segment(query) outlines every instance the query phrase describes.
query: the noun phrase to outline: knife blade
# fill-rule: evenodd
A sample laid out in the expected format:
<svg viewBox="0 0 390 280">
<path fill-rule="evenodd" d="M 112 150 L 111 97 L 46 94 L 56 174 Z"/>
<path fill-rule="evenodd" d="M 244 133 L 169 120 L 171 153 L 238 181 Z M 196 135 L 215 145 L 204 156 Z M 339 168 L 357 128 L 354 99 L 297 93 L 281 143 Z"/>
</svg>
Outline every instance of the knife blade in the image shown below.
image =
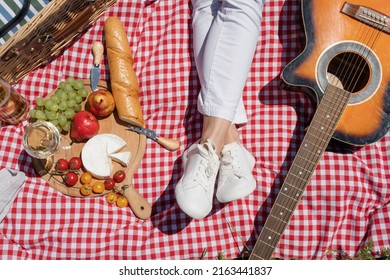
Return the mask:
<svg viewBox="0 0 390 280">
<path fill-rule="evenodd" d="M 166 149 L 172 151 L 174 151 L 178 149 L 180 145 L 180 142 L 176 139 L 170 139 L 162 137 L 157 135 L 156 132 L 150 129 L 144 127 L 140 127 L 131 125 L 127 127 L 127 129 L 138 133 L 143 135 L 159 144 Z"/>
<path fill-rule="evenodd" d="M 100 79 L 100 66 L 104 51 L 103 43 L 99 42 L 94 42 L 92 46 L 92 51 L 94 58 L 93 63 L 93 67 L 91 68 L 90 75 L 91 87 L 92 91 L 95 91 L 97 87 L 98 83 Z"/>
</svg>

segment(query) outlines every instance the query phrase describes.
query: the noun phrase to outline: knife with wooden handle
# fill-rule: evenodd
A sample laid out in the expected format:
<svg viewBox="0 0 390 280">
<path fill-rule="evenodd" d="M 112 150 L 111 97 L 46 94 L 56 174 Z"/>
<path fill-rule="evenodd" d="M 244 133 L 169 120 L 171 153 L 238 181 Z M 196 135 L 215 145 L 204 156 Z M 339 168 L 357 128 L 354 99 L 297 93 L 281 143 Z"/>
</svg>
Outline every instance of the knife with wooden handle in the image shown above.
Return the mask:
<svg viewBox="0 0 390 280">
<path fill-rule="evenodd" d="M 93 62 L 93 66 L 91 69 L 90 73 L 90 77 L 91 87 L 92 91 L 95 91 L 98 85 L 100 78 L 100 66 L 102 59 L 104 51 L 103 43 L 99 42 L 94 42 L 92 46 L 92 51 L 94 58 Z"/>
<path fill-rule="evenodd" d="M 132 210 L 135 216 L 136 216 L 140 219 L 146 220 L 146 219 L 150 218 L 152 210 L 152 209 L 151 205 L 147 202 L 145 198 L 138 193 L 135 189 L 132 184 L 126 186 L 123 193 L 129 202 L 130 207 Z"/>
<path fill-rule="evenodd" d="M 145 220 L 151 217 L 152 207 L 148 202 L 135 188 L 132 181 L 135 173 L 144 155 L 146 144 L 146 137 L 141 135 L 140 135 L 138 139 L 138 150 L 132 155 L 133 159 L 132 160 L 132 164 L 127 166 L 125 170 L 127 184 L 123 191 L 123 195 L 127 198 L 130 207 L 135 216 L 141 219 Z"/>
</svg>

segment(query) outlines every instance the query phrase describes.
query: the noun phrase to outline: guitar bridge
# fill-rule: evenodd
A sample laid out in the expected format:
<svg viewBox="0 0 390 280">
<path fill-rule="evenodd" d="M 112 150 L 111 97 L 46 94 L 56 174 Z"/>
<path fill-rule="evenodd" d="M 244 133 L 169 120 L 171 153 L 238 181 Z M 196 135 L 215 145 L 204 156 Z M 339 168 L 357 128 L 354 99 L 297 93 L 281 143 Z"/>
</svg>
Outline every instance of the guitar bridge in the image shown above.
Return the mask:
<svg viewBox="0 0 390 280">
<path fill-rule="evenodd" d="M 368 7 L 361 5 L 357 5 L 345 2 L 342 8 L 341 12 L 365 24 L 383 32 L 390 35 L 390 26 L 389 28 L 390 21 L 389 16 Z"/>
</svg>

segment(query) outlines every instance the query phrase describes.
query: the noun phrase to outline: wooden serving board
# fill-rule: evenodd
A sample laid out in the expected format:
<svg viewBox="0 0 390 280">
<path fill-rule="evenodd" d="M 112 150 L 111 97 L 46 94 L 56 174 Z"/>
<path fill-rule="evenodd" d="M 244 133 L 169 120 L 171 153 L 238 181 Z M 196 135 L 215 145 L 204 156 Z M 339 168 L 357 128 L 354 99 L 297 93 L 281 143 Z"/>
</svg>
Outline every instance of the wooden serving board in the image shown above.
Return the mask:
<svg viewBox="0 0 390 280">
<path fill-rule="evenodd" d="M 106 194 L 109 191 L 106 191 L 101 194 L 95 194 L 93 193 L 89 196 L 83 196 L 80 192 L 81 183 L 79 182 L 74 186 L 70 187 L 64 184 L 61 176 L 57 175 L 51 176 L 50 173 L 53 169 L 56 161 L 61 158 L 69 159 L 74 156 L 80 157 L 83 146 L 87 141 L 72 143 L 69 134 L 62 135 L 61 149 L 53 156 L 47 159 L 41 159 L 33 158 L 33 165 L 36 173 L 49 183 L 49 185 L 58 191 L 68 196 L 84 198 L 85 197 L 94 197 Z M 128 124 L 119 119 L 116 110 L 112 114 L 105 118 L 99 119 L 99 126 L 100 124 L 99 134 L 104 133 L 112 133 L 122 138 L 127 142 L 127 146 L 121 151 L 131 151 L 131 157 L 128 167 L 123 167 L 118 163 L 113 161 L 114 172 L 118 170 L 125 170 L 126 174 L 126 182 L 132 184 L 133 175 L 144 155 L 146 144 L 146 137 L 144 136 L 126 129 Z M 100 82 L 97 88 L 103 88 L 107 89 L 107 82 Z M 90 94 L 91 91 L 89 81 L 84 81 L 85 87 Z M 91 183 L 99 179 L 94 178 Z M 81 170 L 80 175 L 83 171 L 85 170 Z"/>
</svg>

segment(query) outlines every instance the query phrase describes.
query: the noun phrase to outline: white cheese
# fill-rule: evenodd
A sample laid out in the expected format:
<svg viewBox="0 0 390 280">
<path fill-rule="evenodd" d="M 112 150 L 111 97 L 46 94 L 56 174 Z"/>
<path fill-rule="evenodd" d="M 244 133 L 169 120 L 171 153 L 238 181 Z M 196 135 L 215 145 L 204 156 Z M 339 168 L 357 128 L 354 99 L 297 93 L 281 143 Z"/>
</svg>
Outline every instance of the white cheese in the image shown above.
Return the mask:
<svg viewBox="0 0 390 280">
<path fill-rule="evenodd" d="M 111 176 L 113 169 L 112 159 L 111 154 L 114 153 L 114 154 L 123 149 L 127 144 L 123 139 L 113 134 L 98 134 L 87 141 L 82 150 L 81 156 L 84 167 L 89 172 L 96 178 L 102 179 L 106 177 Z"/>
<path fill-rule="evenodd" d="M 128 151 L 124 152 L 123 152 L 112 154 L 109 155 L 110 158 L 125 167 L 129 164 L 130 160 L 131 153 Z"/>
<path fill-rule="evenodd" d="M 126 141 L 119 137 L 113 134 L 101 134 L 105 139 L 107 142 L 107 154 L 109 155 L 115 153 L 116 153 L 122 149 L 127 145 Z"/>
</svg>

